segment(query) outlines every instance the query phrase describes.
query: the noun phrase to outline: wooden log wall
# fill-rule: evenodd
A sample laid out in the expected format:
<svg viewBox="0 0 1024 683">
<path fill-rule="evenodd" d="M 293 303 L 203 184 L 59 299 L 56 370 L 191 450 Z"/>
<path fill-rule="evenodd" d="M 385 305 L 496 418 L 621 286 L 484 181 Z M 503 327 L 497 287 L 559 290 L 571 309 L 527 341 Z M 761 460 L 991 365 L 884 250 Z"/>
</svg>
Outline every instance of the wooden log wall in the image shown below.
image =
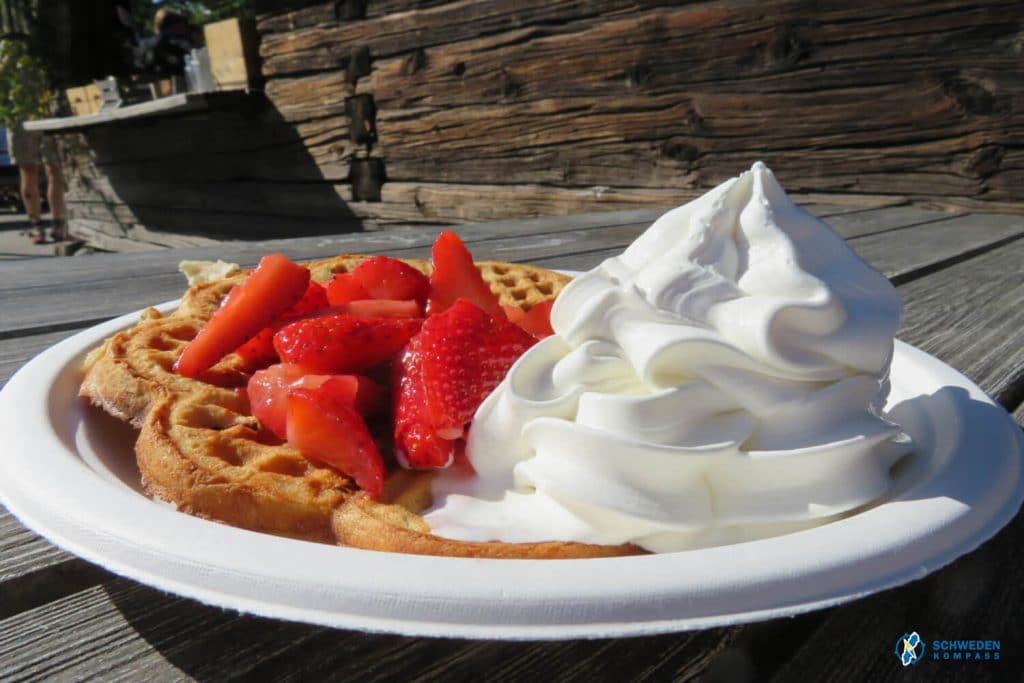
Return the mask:
<svg viewBox="0 0 1024 683">
<path fill-rule="evenodd" d="M 246 236 L 246 226 L 260 223 L 259 236 L 352 228 L 371 229 L 417 223 L 449 223 L 677 204 L 762 159 L 773 167 L 787 189 L 797 194 L 828 195 L 833 202 L 917 200 L 926 204 L 1024 212 L 1024 3 L 1007 0 L 865 0 L 859 3 L 749 0 L 677 3 L 652 0 L 337 0 L 261 16 L 258 20 L 266 101 L 246 113 L 217 113 L 226 131 L 240 118 L 243 139 L 211 140 L 188 152 L 189 174 L 157 161 L 140 174 L 114 148 L 99 157 L 85 154 L 105 132 L 80 134 L 78 158 L 93 187 L 77 189 L 73 213 L 84 206 L 150 226 L 160 207 L 176 211 L 172 224 L 221 220 L 216 232 Z M 140 201 L 149 206 L 149 221 L 136 220 Z M 185 136 L 186 122 L 167 124 Z"/>
<path fill-rule="evenodd" d="M 1014 203 L 1024 198 L 1024 69 L 1024 5 L 1018 2 L 923 1 L 809 2 L 659 2 L 655 0 L 466 0 L 454 2 L 367 2 L 362 17 L 339 19 L 339 9 L 362 3 L 323 3 L 259 21 L 268 97 L 294 121 L 345 115 L 345 98 L 372 96 L 376 111 L 374 143 L 343 151 L 383 161 L 386 196 L 389 184 L 438 184 L 448 193 L 471 195 L 476 187 L 509 214 L 576 211 L 582 202 L 570 192 L 585 193 L 597 203 L 609 192 L 616 202 L 655 203 L 707 188 L 763 157 L 791 190 L 804 192 L 892 194 L 975 205 Z M 472 219 L 488 208 L 419 203 L 423 218 Z M 358 49 L 370 53 L 370 74 L 353 79 L 342 68 Z M 518 198 L 532 190 L 547 199 L 519 207 Z"/>
</svg>

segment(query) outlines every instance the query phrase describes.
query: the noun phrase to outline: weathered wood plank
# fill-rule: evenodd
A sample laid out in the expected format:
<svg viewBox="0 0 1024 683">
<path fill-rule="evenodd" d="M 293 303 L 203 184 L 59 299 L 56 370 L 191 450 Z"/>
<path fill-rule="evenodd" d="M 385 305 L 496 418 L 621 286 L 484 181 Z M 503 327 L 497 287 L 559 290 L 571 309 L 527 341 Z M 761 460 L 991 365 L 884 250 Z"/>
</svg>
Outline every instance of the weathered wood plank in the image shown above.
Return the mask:
<svg viewBox="0 0 1024 683">
<path fill-rule="evenodd" d="M 933 223 L 919 223 L 904 228 L 886 229 L 874 234 L 863 234 L 863 225 L 853 223 L 853 230 L 861 234 L 849 237 L 849 245 L 867 261 L 890 278 L 912 278 L 914 273 L 926 271 L 938 264 L 945 264 L 966 252 L 995 247 L 1024 234 L 1024 219 L 1012 216 L 978 215 L 956 216 Z M 606 243 L 592 250 L 579 245 L 574 253 L 555 254 L 549 253 L 535 256 L 533 262 L 547 267 L 580 270 L 589 269 L 605 258 L 618 254 L 629 243 L 625 240 L 622 244 L 613 246 Z M 492 242 L 489 246 L 499 259 L 503 250 L 513 248 L 502 242 Z M 844 216 L 826 219 L 844 236 Z"/>
<path fill-rule="evenodd" d="M 394 232 L 301 238 L 283 241 L 222 243 L 214 247 L 200 247 L 125 255 L 95 255 L 87 259 L 74 259 L 69 262 L 40 264 L 12 263 L 0 271 L 0 292 L 5 293 L 0 309 L 0 334 L 10 336 L 14 330 L 34 330 L 42 333 L 47 328 L 106 318 L 117 312 L 126 312 L 180 296 L 184 283 L 175 268 L 181 259 L 225 258 L 251 266 L 270 250 L 280 250 L 296 259 L 311 259 L 328 254 L 382 252 L 421 257 L 429 255 L 429 249 L 438 231 L 435 227 Z M 470 244 L 499 235 L 533 235 L 583 228 L 629 223 L 649 224 L 661 211 L 629 211 L 618 213 L 465 226 L 459 231 Z M 81 297 L 81 289 L 88 284 L 89 297 Z"/>
<path fill-rule="evenodd" d="M 4 386 L 10 378 L 22 365 L 37 354 L 74 334 L 78 330 L 73 329 L 33 335 L 22 335 L 12 338 L 0 339 L 0 389 Z"/>
<path fill-rule="evenodd" d="M 791 116 L 789 97 L 783 108 L 773 110 L 755 96 L 725 98 L 693 95 L 682 103 L 678 97 L 620 97 L 600 109 L 591 98 L 554 98 L 532 102 L 483 104 L 448 109 L 382 110 L 378 113 L 379 155 L 386 160 L 389 179 L 403 181 L 422 179 L 458 183 L 496 176 L 513 183 L 537 182 L 568 186 L 611 184 L 626 187 L 706 188 L 739 172 L 759 157 L 773 167 L 786 188 L 799 192 L 887 192 L 918 196 L 978 196 L 988 187 L 988 175 L 969 171 L 979 148 L 993 141 L 992 133 L 966 129 L 964 121 L 949 114 L 960 128 L 954 131 L 935 131 L 931 139 L 885 145 L 853 140 L 857 135 L 843 133 L 844 144 L 832 147 L 827 141 L 841 133 L 821 129 L 823 105 L 803 116 Z M 873 109 L 855 113 L 868 102 L 887 110 L 897 109 L 905 100 L 884 101 L 893 91 L 859 94 L 839 104 L 844 116 L 867 117 Z M 730 130 L 695 131 L 693 111 L 701 110 L 700 119 L 771 129 L 777 138 L 771 143 Z M 753 107 L 764 117 L 752 121 L 749 113 Z M 1005 199 L 1015 195 L 995 194 L 994 199 Z"/>
<path fill-rule="evenodd" d="M 43 286 L 25 286 L 38 280 L 27 266 L 15 266 L 0 274 L 0 291 L 10 291 L 2 324 L 6 330 L 62 324 L 101 316 L 115 300 L 127 311 L 167 298 L 174 298 L 180 291 L 180 278 L 170 266 L 182 258 L 209 258 L 216 255 L 253 264 L 268 248 L 279 248 L 297 258 L 309 258 L 333 250 L 340 254 L 350 250 L 385 251 L 399 255 L 425 256 L 436 232 L 435 227 L 404 232 L 300 239 L 270 245 L 258 243 L 235 243 L 184 250 L 171 254 L 158 254 L 120 270 L 120 278 L 113 278 L 92 266 L 82 266 L 95 275 L 95 305 L 74 300 L 70 294 L 80 283 Z M 891 277 L 931 266 L 969 250 L 983 248 L 1024 232 L 1021 219 L 997 216 L 980 218 L 962 217 L 904 228 L 895 240 L 883 233 L 852 239 L 853 248 Z M 502 224 L 483 224 L 460 229 L 479 258 L 520 259 L 542 263 L 555 263 L 562 267 L 587 269 L 597 262 L 596 257 L 579 253 L 582 244 L 551 236 L 544 247 L 524 245 L 518 235 L 571 231 L 577 226 L 570 219 L 549 219 L 519 226 L 513 235 L 501 235 Z M 586 236 L 595 246 L 587 251 L 615 254 L 628 244 L 648 223 L 647 219 L 624 230 L 599 226 L 600 218 L 588 219 L 599 223 Z M 159 272 L 137 273 L 142 263 L 164 263 Z M 836 217 L 837 227 L 841 232 L 843 217 Z M 28 282 L 19 282 L 17 276 L 24 272 Z M 556 260 L 564 256 L 574 265 Z M 125 286 L 131 277 L 131 288 Z"/>
<path fill-rule="evenodd" d="M 371 20 L 326 24 L 320 23 L 282 33 L 264 35 L 260 48 L 264 73 L 269 76 L 285 73 L 327 68 L 347 56 L 347 46 L 358 45 L 369 47 L 374 56 L 387 56 L 459 41 L 477 36 L 499 33 L 530 23 L 564 23 L 598 14 L 603 4 L 612 12 L 625 6 L 625 2 L 606 3 L 570 1 L 542 2 L 531 0 L 509 5 L 491 0 L 484 2 L 460 0 L 417 11 L 384 14 Z"/>
<path fill-rule="evenodd" d="M 86 115 L 43 119 L 26 122 L 26 130 L 50 133 L 142 118 L 166 116 L 172 114 L 178 115 L 207 110 L 218 100 L 225 99 L 232 101 L 236 98 L 233 93 L 182 93 Z"/>
<path fill-rule="evenodd" d="M 115 300 L 121 311 L 125 312 L 180 295 L 182 281 L 176 270 L 177 261 L 187 258 L 227 258 L 250 265 L 270 249 L 281 249 L 295 258 L 311 258 L 329 252 L 385 251 L 399 255 L 426 256 L 437 231 L 434 227 L 396 233 L 308 238 L 270 243 L 224 243 L 211 247 L 202 247 L 147 254 L 108 256 L 99 255 L 73 262 L 62 270 L 59 284 L 55 284 L 46 269 L 16 263 L 0 274 L 0 291 L 7 293 L 4 305 L 3 330 L 45 327 L 101 318 Z M 661 210 L 592 215 L 581 217 L 462 226 L 459 231 L 480 258 L 523 258 L 527 261 L 572 252 L 585 242 L 593 249 L 620 250 L 646 228 Z M 71 294 L 87 283 L 91 289 L 88 301 Z M 528 235 L 546 235 L 525 248 L 521 238 Z M 116 278 L 111 276 L 111 264 L 118 263 Z"/>
<path fill-rule="evenodd" d="M 280 250 L 296 258 L 310 259 L 341 253 L 381 253 L 385 251 L 429 246 L 438 233 L 437 227 L 428 226 L 384 233 L 336 235 L 250 242 L 222 242 L 215 246 L 172 250 L 126 256 L 116 255 L 97 255 L 90 258 L 36 263 L 19 262 L 7 264 L 0 271 L 0 293 L 47 286 L 57 280 L 73 286 L 115 277 L 138 278 L 159 269 L 174 270 L 181 259 L 221 257 L 235 259 L 244 264 L 252 264 L 270 250 Z M 533 236 L 569 230 L 591 229 L 630 224 L 649 224 L 662 213 L 663 209 L 636 209 L 632 210 L 559 217 L 546 217 L 523 220 L 511 220 L 459 226 L 457 230 L 468 243 L 503 236 Z M 825 211 L 838 210 L 826 205 Z"/>
<path fill-rule="evenodd" d="M 1024 234 L 1024 216 L 978 215 L 956 217 L 932 223 L 921 224 L 891 232 L 885 232 L 852 239 L 851 244 L 859 254 L 891 278 L 899 280 L 916 271 L 930 268 L 979 249 L 986 249 Z"/>
<path fill-rule="evenodd" d="M 546 643 L 512 643 L 374 636 L 237 615 L 180 598 L 168 597 L 129 581 L 118 579 L 0 622 L 0 656 L 7 680 L 79 680 L 96 676 L 111 681 L 186 677 L 191 680 L 349 680 L 354 678 L 371 683 L 396 680 L 468 679 L 486 669 L 493 680 L 534 680 L 552 676 L 559 680 L 677 680 L 694 674 L 706 665 L 707 659 L 732 639 L 730 630 L 720 629 L 647 638 Z"/>
<path fill-rule="evenodd" d="M 856 211 L 828 217 L 827 222 L 833 227 L 846 239 L 917 225 L 933 224 L 966 214 L 964 211 L 940 211 L 928 210 L 913 206 L 898 206 L 869 210 Z"/>
<path fill-rule="evenodd" d="M 218 243 L 218 241 L 201 235 L 185 235 L 156 231 L 137 223 L 129 223 L 121 219 L 115 219 L 113 211 L 106 207 L 105 217 L 109 220 L 97 220 L 86 218 L 89 214 L 78 206 L 70 222 L 70 229 L 75 238 L 87 240 L 89 246 L 97 249 L 121 253 L 157 249 L 210 245 Z M 111 218 L 123 232 L 123 236 L 112 234 Z"/>
<path fill-rule="evenodd" d="M 263 45 L 273 97 L 280 107 L 315 107 L 338 86 L 301 88 L 298 83 L 327 85 L 327 75 L 351 44 L 370 48 L 375 70 L 356 87 L 377 99 L 380 147 L 372 152 L 386 160 L 389 180 L 467 183 L 499 177 L 506 183 L 702 188 L 733 174 L 755 157 L 766 157 L 791 189 L 843 192 L 895 192 L 938 200 L 948 196 L 1009 203 L 1020 185 L 1022 122 L 1008 115 L 1021 97 L 1014 34 L 1020 7 L 999 3 L 875 3 L 819 8 L 810 21 L 801 3 L 778 2 L 767 15 L 759 5 L 704 3 L 665 7 L 659 2 L 613 5 L 584 2 L 527 3 L 510 10 L 498 2 L 456 3 L 359 22 L 312 21 L 295 30 L 266 36 Z M 287 72 L 291 62 L 306 75 L 297 80 L 272 76 Z"/>
<path fill-rule="evenodd" d="M 101 175 L 91 179 L 86 190 L 76 190 L 70 205 L 73 226 L 117 237 L 159 243 L 161 239 L 147 233 L 176 231 L 184 235 L 219 235 L 239 239 L 333 232 L 348 229 L 376 230 L 396 225 L 431 224 L 447 225 L 482 220 L 586 213 L 644 207 L 669 208 L 694 196 L 693 190 L 594 187 L 590 188 L 564 188 L 534 185 L 445 184 L 390 182 L 383 184 L 381 202 L 354 202 L 349 184 L 240 181 L 159 180 L 130 177 L 116 180 Z M 831 199 L 857 203 L 844 208 L 845 212 L 905 201 L 898 199 L 840 197 Z M 815 195 L 818 201 L 829 201 L 825 196 Z"/>
<path fill-rule="evenodd" d="M 905 312 L 898 336 L 963 372 L 1011 411 L 1017 408 L 1022 400 L 1021 391 L 1024 387 L 1024 305 L 1024 281 L 1021 277 L 1021 265 L 1024 261 L 1024 240 L 1017 240 L 995 250 L 953 265 L 900 286 L 905 302 Z"/>
<path fill-rule="evenodd" d="M 839 50 L 853 37 L 873 48 L 879 39 L 896 36 L 902 41 L 886 47 L 918 57 L 922 46 L 940 47 L 942 39 L 930 38 L 935 29 L 961 31 L 978 26 L 993 27 L 1009 15 L 992 16 L 989 11 L 993 4 L 1010 8 L 1010 3 L 903 3 L 898 9 L 882 3 L 860 3 L 856 9 L 841 5 L 818 8 L 814 23 L 808 21 L 805 8 L 798 2 L 776 2 L 771 18 L 759 13 L 757 5 L 703 2 L 684 9 L 686 19 L 677 25 L 667 25 L 680 9 L 667 2 L 601 2 L 571 1 L 502 3 L 498 1 L 474 2 L 463 0 L 416 12 L 386 15 L 375 20 L 322 25 L 265 36 L 260 47 L 266 75 L 333 67 L 352 44 L 369 46 L 373 54 L 382 57 L 533 27 L 539 35 L 578 31 L 602 22 L 594 18 L 633 19 L 629 14 L 654 17 L 644 26 L 637 21 L 629 43 L 642 45 L 655 30 L 689 45 L 665 44 L 664 49 L 698 50 L 701 39 L 720 48 L 713 54 L 690 53 L 688 61 L 703 69 L 722 68 L 734 75 L 736 67 L 780 71 L 782 67 L 825 59 L 822 50 Z M 763 39 L 781 28 L 800 40 L 798 45 L 772 45 Z M 860 56 L 876 56 L 880 53 L 857 44 L 844 47 Z M 993 34 L 973 35 L 974 39 L 1010 35 L 1013 29 L 1004 26 Z M 961 48 L 983 53 L 983 43 L 961 41 Z M 605 50 L 629 49 L 621 40 L 605 42 Z M 663 74 L 650 73 L 648 79 Z"/>
<path fill-rule="evenodd" d="M 11 580 L 70 560 L 72 556 L 43 541 L 33 533 L 24 528 L 17 519 L 0 505 L 0 586 Z"/>
<path fill-rule="evenodd" d="M 77 202 L 69 205 L 69 224 L 72 232 L 81 234 L 100 233 L 113 238 L 110 242 L 119 248 L 114 251 L 128 251 L 132 248 L 118 240 L 134 240 L 138 242 L 136 250 L 144 250 L 154 246 L 168 246 L 167 241 L 178 241 L 180 247 L 191 241 L 194 246 L 226 241 L 282 238 L 298 235 L 316 235 L 348 233 L 357 233 L 367 228 L 367 222 L 351 214 L 347 207 L 339 202 L 339 211 L 318 216 L 288 215 L 256 212 L 229 212 L 187 207 L 115 204 L 111 205 L 95 202 Z"/>
<path fill-rule="evenodd" d="M 269 13 L 258 18 L 257 30 L 262 34 L 286 31 L 321 25 L 333 25 L 338 21 L 334 3 L 322 3 L 286 11 Z M 366 3 L 366 18 L 371 19 L 395 12 L 423 9 L 443 4 L 452 0 L 374 0 Z"/>
</svg>

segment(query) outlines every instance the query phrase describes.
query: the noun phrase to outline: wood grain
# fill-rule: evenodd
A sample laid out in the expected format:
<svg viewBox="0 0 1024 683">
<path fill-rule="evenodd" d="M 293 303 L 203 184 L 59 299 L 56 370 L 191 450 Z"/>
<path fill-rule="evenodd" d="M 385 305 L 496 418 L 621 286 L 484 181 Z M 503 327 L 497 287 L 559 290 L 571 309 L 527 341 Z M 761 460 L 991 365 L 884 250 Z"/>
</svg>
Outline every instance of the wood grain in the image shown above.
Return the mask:
<svg viewBox="0 0 1024 683">
<path fill-rule="evenodd" d="M 754 156 L 766 156 L 791 189 L 978 196 L 988 176 L 1000 176 L 998 195 L 1012 187 L 1020 123 L 1004 119 L 1018 95 L 1012 35 L 1021 18 L 1007 4 L 994 11 L 992 3 L 875 3 L 820 8 L 810 19 L 798 3 L 776 3 L 768 15 L 757 4 L 699 3 L 682 7 L 663 7 L 657 2 L 604 7 L 585 2 L 517 3 L 514 10 L 498 1 L 479 3 L 457 2 L 364 22 L 325 24 L 264 37 L 263 50 L 270 88 L 295 62 L 303 73 L 332 67 L 344 45 L 368 45 L 375 59 L 373 73 L 358 88 L 374 94 L 379 109 L 380 149 L 392 179 L 465 182 L 487 172 L 511 182 L 702 187 L 735 173 Z M 422 66 L 410 75 L 407 60 L 422 52 Z"/>
<path fill-rule="evenodd" d="M 542 674 L 550 680 L 682 680 L 703 669 L 709 657 L 730 640 L 727 629 L 636 639 L 573 641 L 561 643 L 509 643 L 374 636 L 238 615 L 166 595 L 123 579 L 116 579 L 27 613 L 0 621 L 0 661 L 4 662 L 5 680 L 76 680 L 98 676 L 111 681 L 183 676 L 191 680 L 359 680 L 368 683 L 398 680 L 469 680 L 486 671 L 489 680 L 524 680 Z"/>
<path fill-rule="evenodd" d="M 13 515 L 0 506 L 0 583 L 5 584 L 11 580 L 69 560 L 71 556 L 51 545 L 42 541 L 33 533 L 24 528 Z M 5 589 L 5 597 L 10 598 L 10 589 Z"/>
<path fill-rule="evenodd" d="M 1024 240 L 1018 240 L 994 251 L 969 259 L 907 283 L 899 288 L 905 302 L 905 311 L 898 337 L 939 358 L 964 373 L 1012 412 L 1024 402 L 1024 346 L 1020 339 L 1024 324 L 1024 286 L 1020 266 L 1024 261 Z"/>
<path fill-rule="evenodd" d="M 7 303 L 12 311 L 4 315 L 0 330 L 32 329 L 38 331 L 84 319 L 98 319 L 115 299 L 123 313 L 178 296 L 182 282 L 174 267 L 181 258 L 223 258 L 252 264 L 267 251 L 268 245 L 257 242 L 195 248 L 166 255 L 146 256 L 113 279 L 98 264 L 84 266 L 93 273 L 96 298 L 84 303 L 69 296 L 83 282 L 69 279 L 52 286 L 24 287 L 39 280 L 28 266 L 13 266 L 0 275 L 0 292 L 11 289 Z M 1024 232 L 1024 222 L 1014 217 L 958 217 L 916 224 L 899 230 L 899 235 L 890 235 L 890 227 L 875 234 L 866 234 L 854 212 L 829 218 L 841 235 L 847 222 L 852 221 L 859 235 L 850 242 L 859 253 L 890 277 L 904 275 L 918 269 L 931 267 L 964 251 L 988 248 Z M 601 258 L 619 253 L 649 222 L 577 228 L 572 220 L 547 219 L 522 228 L 532 232 L 509 236 L 502 234 L 501 224 L 469 226 L 460 231 L 479 258 L 508 260 L 518 258 L 543 265 L 581 270 L 590 269 Z M 275 242 L 274 247 L 295 258 L 311 258 L 329 251 L 348 253 L 359 248 L 415 257 L 425 257 L 437 231 L 434 227 L 407 231 L 345 237 L 304 238 Z M 546 238 L 523 245 L 522 234 L 551 233 Z M 163 267 L 155 272 L 141 272 L 145 264 L 163 263 Z M 919 248 L 923 239 L 935 245 L 926 250 Z M 581 253 L 580 242 L 585 240 L 587 253 Z"/>
</svg>

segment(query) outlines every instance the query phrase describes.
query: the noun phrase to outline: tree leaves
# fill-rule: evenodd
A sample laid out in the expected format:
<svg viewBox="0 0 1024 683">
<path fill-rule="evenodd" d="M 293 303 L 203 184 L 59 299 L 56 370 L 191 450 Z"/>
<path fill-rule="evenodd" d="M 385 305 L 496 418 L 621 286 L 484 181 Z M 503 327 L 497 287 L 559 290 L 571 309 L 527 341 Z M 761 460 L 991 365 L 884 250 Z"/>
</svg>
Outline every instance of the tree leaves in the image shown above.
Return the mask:
<svg viewBox="0 0 1024 683">
<path fill-rule="evenodd" d="M 27 44 L 23 40 L 11 39 L 0 40 L 0 119 L 6 127 L 12 127 L 22 122 L 47 116 L 50 112 L 50 106 L 53 96 L 49 86 L 46 70 L 41 61 L 29 53 Z"/>
</svg>

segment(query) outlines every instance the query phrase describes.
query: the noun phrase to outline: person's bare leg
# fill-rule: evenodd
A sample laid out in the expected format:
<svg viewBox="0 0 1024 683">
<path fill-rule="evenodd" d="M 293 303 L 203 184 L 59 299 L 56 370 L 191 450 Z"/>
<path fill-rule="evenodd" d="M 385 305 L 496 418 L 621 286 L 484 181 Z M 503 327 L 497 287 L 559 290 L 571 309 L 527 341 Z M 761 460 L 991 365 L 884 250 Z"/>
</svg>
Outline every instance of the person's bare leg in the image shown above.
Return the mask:
<svg viewBox="0 0 1024 683">
<path fill-rule="evenodd" d="M 20 185 L 20 192 L 31 227 L 30 237 L 34 240 L 44 237 L 40 226 L 41 212 L 41 198 L 39 192 L 39 165 L 19 165 Z"/>
<path fill-rule="evenodd" d="M 30 221 L 37 222 L 40 220 L 41 212 L 41 198 L 39 192 L 39 165 L 24 165 L 19 167 L 21 196 Z"/>
<path fill-rule="evenodd" d="M 53 220 L 53 237 L 55 241 L 62 241 L 68 238 L 64 180 L 61 165 L 52 163 L 46 163 L 45 168 L 48 181 L 47 196 Z"/>
</svg>

